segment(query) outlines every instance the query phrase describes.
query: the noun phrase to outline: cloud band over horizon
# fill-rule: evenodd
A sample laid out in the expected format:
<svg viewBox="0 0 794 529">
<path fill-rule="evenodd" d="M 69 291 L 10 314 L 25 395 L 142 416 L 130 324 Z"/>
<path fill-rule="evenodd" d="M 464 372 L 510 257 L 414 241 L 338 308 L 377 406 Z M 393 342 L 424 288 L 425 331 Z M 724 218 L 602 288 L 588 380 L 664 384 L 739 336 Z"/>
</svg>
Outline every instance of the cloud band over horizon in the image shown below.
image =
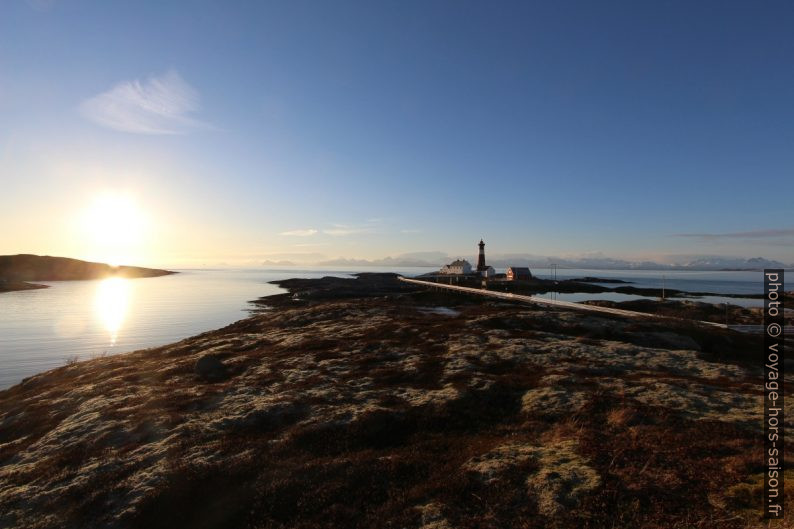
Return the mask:
<svg viewBox="0 0 794 529">
<path fill-rule="evenodd" d="M 673 237 L 686 238 L 695 238 L 704 240 L 725 239 L 760 239 L 780 237 L 794 237 L 794 228 L 790 229 L 772 229 L 756 230 L 740 232 L 716 233 L 684 233 L 674 234 Z"/>
</svg>

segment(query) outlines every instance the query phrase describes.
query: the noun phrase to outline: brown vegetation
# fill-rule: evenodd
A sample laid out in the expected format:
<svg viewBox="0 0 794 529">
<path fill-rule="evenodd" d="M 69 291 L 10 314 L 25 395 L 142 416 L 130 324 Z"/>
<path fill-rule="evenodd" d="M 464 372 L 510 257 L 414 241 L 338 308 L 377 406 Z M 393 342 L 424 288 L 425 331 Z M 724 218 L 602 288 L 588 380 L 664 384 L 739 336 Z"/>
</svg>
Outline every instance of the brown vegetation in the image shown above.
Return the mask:
<svg viewBox="0 0 794 529">
<path fill-rule="evenodd" d="M 293 284 L 293 294 L 266 299 L 263 312 L 219 330 L 164 347 L 81 362 L 38 375 L 0 394 L 0 527 L 145 527 L 149 528 L 408 527 L 435 529 L 458 527 L 651 527 L 737 528 L 758 524 L 761 499 L 756 477 L 762 471 L 759 338 L 689 325 L 615 318 L 490 302 L 400 286 L 385 279 L 372 298 L 352 279 L 327 289 L 322 282 Z M 221 369 L 223 376 L 209 376 L 196 362 L 211 357 L 210 372 Z M 425 309 L 442 305 L 456 311 L 436 314 Z"/>
</svg>

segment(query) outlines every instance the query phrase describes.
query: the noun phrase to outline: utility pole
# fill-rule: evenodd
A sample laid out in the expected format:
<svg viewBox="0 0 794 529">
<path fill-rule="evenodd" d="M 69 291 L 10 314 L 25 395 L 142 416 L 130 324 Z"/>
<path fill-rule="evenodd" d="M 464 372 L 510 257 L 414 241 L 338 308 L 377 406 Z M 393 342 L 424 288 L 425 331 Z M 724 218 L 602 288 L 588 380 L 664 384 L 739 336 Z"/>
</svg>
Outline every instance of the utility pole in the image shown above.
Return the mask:
<svg viewBox="0 0 794 529">
<path fill-rule="evenodd" d="M 662 301 L 666 300 L 665 299 L 665 276 L 663 273 L 662 278 L 662 284 L 663 282 L 662 289 Z"/>
</svg>

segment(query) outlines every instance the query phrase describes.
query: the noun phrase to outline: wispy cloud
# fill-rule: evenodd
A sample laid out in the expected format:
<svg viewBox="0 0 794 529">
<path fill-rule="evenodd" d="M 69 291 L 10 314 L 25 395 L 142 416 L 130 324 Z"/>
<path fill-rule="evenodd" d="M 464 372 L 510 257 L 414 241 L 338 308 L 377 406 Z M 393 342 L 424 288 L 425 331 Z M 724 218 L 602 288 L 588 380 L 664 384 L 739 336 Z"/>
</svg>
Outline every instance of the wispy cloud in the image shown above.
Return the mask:
<svg viewBox="0 0 794 529">
<path fill-rule="evenodd" d="M 312 236 L 318 233 L 318 230 L 314 229 L 298 229 L 294 230 L 287 231 L 279 233 L 281 234 L 279 235 L 286 236 L 307 237 Z"/>
<path fill-rule="evenodd" d="M 323 234 L 335 237 L 339 237 L 355 235 L 375 233 L 377 226 L 381 221 L 381 219 L 368 219 L 365 223 L 351 224 L 332 224 L 331 227 L 322 230 Z"/>
<path fill-rule="evenodd" d="M 370 226 L 356 226 L 338 225 L 334 225 L 334 227 L 322 230 L 324 234 L 336 237 L 364 234 L 374 233 L 374 227 Z"/>
<path fill-rule="evenodd" d="M 27 0 L 28 5 L 34 9 L 38 11 L 47 11 L 51 10 L 54 6 L 57 0 Z"/>
<path fill-rule="evenodd" d="M 690 238 L 694 238 L 704 240 L 731 239 L 755 239 L 782 238 L 794 237 L 794 229 L 766 229 L 764 230 L 759 230 L 739 232 L 717 233 L 684 233 L 674 234 L 675 237 Z"/>
<path fill-rule="evenodd" d="M 367 221 L 367 224 L 358 224 L 354 225 L 342 224 L 333 224 L 329 227 L 320 230 L 312 228 L 301 229 L 297 229 L 281 232 L 280 236 L 303 237 L 310 237 L 319 234 L 335 237 L 340 237 L 364 234 L 374 233 L 376 228 L 373 221 Z"/>
<path fill-rule="evenodd" d="M 314 243 L 296 243 L 291 246 L 297 248 L 316 247 L 328 246 L 331 244 L 328 242 L 316 242 Z"/>
<path fill-rule="evenodd" d="M 107 91 L 82 102 L 80 106 L 81 113 L 88 119 L 98 124 L 112 129 L 131 133 L 160 135 L 167 134 L 183 134 L 191 129 L 205 125 L 189 116 L 198 109 L 199 97 L 197 91 L 181 78 L 177 72 L 171 70 L 160 76 L 152 76 L 144 81 L 136 80 L 122 82 Z"/>
</svg>

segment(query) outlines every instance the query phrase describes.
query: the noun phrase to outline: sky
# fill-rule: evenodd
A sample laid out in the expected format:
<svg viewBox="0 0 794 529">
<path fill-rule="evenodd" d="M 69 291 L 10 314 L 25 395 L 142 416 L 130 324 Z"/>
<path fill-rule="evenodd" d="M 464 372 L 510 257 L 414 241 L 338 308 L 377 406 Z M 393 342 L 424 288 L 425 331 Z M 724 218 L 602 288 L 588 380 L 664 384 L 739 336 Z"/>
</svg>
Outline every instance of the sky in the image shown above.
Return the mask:
<svg viewBox="0 0 794 529">
<path fill-rule="evenodd" d="M 794 4 L 789 2 L 667 1 L 446 2 L 442 1 L 316 2 L 7 0 L 0 11 L 0 254 L 37 253 L 147 265 L 250 264 L 265 261 L 313 262 L 338 257 L 373 259 L 417 251 L 473 256 L 481 236 L 493 253 L 567 256 L 598 255 L 635 260 L 665 260 L 702 255 L 763 257 L 794 264 Z"/>
</svg>

